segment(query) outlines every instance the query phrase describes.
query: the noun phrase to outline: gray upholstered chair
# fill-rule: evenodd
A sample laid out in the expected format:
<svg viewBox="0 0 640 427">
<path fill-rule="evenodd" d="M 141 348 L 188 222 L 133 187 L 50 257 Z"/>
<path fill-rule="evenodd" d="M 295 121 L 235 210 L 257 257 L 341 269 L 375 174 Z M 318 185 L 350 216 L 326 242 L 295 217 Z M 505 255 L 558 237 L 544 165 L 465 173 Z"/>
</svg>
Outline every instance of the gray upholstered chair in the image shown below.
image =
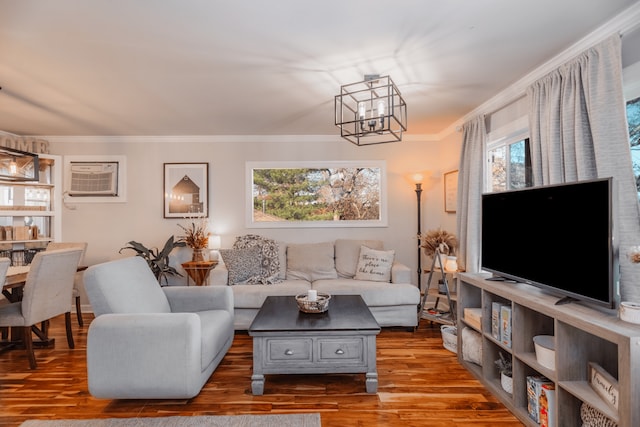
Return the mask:
<svg viewBox="0 0 640 427">
<path fill-rule="evenodd" d="M 91 266 L 85 271 L 84 280 L 85 288 L 96 317 L 89 325 L 87 347 L 87 366 L 89 391 L 94 397 L 112 399 L 151 399 L 190 398 L 198 394 L 229 349 L 234 339 L 233 314 L 233 295 L 229 287 L 200 286 L 196 287 L 176 286 L 161 287 L 143 258 L 136 256 Z"/>
<path fill-rule="evenodd" d="M 5 282 L 8 269 L 11 263 L 11 259 L 4 257 L 6 258 L 0 258 L 0 283 L 4 284 Z M 8 339 L 8 327 L 0 327 L 0 339 L 4 340 Z M 9 301 L 4 295 L 0 294 L 0 307 L 9 304 Z"/>
<path fill-rule="evenodd" d="M 71 302 L 74 278 L 82 252 L 78 249 L 64 249 L 66 250 L 46 251 L 40 252 L 35 255 L 29 269 L 23 291 L 22 300 L 0 307 L 0 327 L 23 327 L 22 337 L 31 369 L 35 369 L 37 367 L 32 340 L 32 331 L 41 336 L 46 336 L 47 321 L 59 315 L 64 314 L 66 327 L 67 340 L 69 348 L 75 348 L 71 328 Z M 37 325 L 43 322 L 45 326 L 42 330 L 38 329 Z"/>
<path fill-rule="evenodd" d="M 73 298 L 75 302 L 77 321 L 80 327 L 84 326 L 81 308 L 81 297 L 78 284 L 82 282 L 83 271 L 78 271 L 75 276 L 73 291 Z M 85 242 L 49 242 L 46 248 L 47 251 L 52 250 L 75 248 L 82 249 L 82 255 L 78 265 L 84 264 L 84 258 L 88 244 Z"/>
</svg>

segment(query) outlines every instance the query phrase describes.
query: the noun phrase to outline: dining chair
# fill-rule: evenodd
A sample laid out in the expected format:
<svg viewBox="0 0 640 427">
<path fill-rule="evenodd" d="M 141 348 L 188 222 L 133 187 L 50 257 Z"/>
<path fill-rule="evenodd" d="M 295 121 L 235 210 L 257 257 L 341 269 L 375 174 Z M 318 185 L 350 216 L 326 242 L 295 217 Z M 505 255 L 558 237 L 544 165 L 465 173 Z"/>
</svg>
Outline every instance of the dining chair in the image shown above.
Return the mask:
<svg viewBox="0 0 640 427">
<path fill-rule="evenodd" d="M 42 339 L 47 338 L 49 320 L 64 313 L 65 318 L 67 341 L 69 348 L 74 348 L 74 344 L 71 326 L 71 300 L 73 289 L 73 282 L 82 253 L 82 249 L 64 249 L 62 250 L 41 251 L 35 255 L 28 272 L 23 290 L 23 300 L 0 307 L 0 327 L 13 327 L 22 328 L 22 338 L 31 369 L 36 369 L 37 365 L 33 348 L 32 332 Z M 43 325 L 38 329 L 39 323 Z"/>
<path fill-rule="evenodd" d="M 84 264 L 84 258 L 88 244 L 85 242 L 51 242 L 46 247 L 46 251 L 53 250 L 76 248 L 82 249 L 82 255 L 78 265 Z M 80 327 L 84 326 L 81 308 L 81 296 L 78 285 L 82 280 L 83 272 L 77 272 L 74 280 L 73 295 L 72 295 L 75 302 L 77 321 Z"/>
<path fill-rule="evenodd" d="M 4 285 L 8 269 L 11 263 L 11 258 L 0 258 L 0 284 Z M 8 333 L 9 329 L 6 327 L 0 327 L 0 339 L 4 341 L 8 339 Z M 4 295 L 0 295 L 0 307 L 9 303 L 8 299 Z"/>
</svg>

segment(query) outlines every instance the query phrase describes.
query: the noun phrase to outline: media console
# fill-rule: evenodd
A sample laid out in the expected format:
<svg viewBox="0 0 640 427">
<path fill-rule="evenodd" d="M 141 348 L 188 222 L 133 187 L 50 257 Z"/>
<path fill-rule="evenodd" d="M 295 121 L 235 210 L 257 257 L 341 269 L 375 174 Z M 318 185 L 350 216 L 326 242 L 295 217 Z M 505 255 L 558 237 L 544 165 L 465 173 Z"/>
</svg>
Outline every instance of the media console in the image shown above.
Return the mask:
<svg viewBox="0 0 640 427">
<path fill-rule="evenodd" d="M 555 425 L 580 427 L 582 423 L 580 413 L 583 402 L 601 412 L 621 427 L 636 427 L 640 425 L 640 326 L 622 321 L 618 318 L 616 311 L 589 307 L 580 303 L 556 305 L 558 298 L 549 294 L 538 288 L 522 283 L 504 283 L 486 280 L 490 276 L 486 274 L 459 273 L 458 286 L 458 349 L 462 348 L 462 329 L 466 327 L 476 329 L 464 320 L 464 308 L 481 308 L 482 318 L 481 322 L 482 366 L 464 360 L 461 350 L 458 350 L 459 362 L 473 374 L 527 426 L 539 426 L 528 415 L 527 376 L 542 375 L 552 381 L 555 387 Z M 617 408 L 606 402 L 589 384 L 589 363 L 596 363 L 617 380 L 619 393 Z M 494 302 L 511 307 L 511 321 L 512 341 L 510 348 L 491 334 L 492 306 Z M 553 335 L 555 347 L 555 369 L 551 370 L 539 364 L 536 358 L 533 339 L 537 335 Z M 509 394 L 501 388 L 500 375 L 494 361 L 500 358 L 499 353 L 511 358 L 513 366 L 513 393 Z"/>
</svg>

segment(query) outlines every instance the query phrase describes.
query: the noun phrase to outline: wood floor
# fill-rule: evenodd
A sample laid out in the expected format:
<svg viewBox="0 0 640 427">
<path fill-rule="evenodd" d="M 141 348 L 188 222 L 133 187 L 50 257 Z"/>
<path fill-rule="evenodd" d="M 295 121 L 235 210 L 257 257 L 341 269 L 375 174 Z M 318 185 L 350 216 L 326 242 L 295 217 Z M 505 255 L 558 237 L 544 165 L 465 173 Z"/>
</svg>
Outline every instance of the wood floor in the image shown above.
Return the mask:
<svg viewBox="0 0 640 427">
<path fill-rule="evenodd" d="M 458 364 L 454 354 L 444 349 L 438 327 L 432 327 L 424 320 L 416 332 L 384 329 L 378 337 L 377 348 L 379 382 L 378 394 L 365 393 L 364 374 L 344 375 L 293 375 L 267 376 L 264 396 L 252 396 L 250 389 L 252 354 L 251 338 L 244 332 L 236 334 L 233 346 L 198 396 L 189 400 L 96 400 L 88 393 L 86 373 L 86 334 L 93 315 L 85 314 L 85 325 L 82 329 L 74 322 L 75 350 L 68 350 L 65 337 L 63 316 L 51 321 L 50 335 L 56 338 L 55 349 L 36 349 L 37 371 L 30 370 L 24 351 L 14 350 L 0 354 L 0 427 L 18 426 L 27 419 L 71 419 L 197 415 L 265 414 L 320 412 L 323 427 L 374 426 L 418 426 L 441 427 L 447 426 L 502 427 L 523 425 Z"/>
</svg>

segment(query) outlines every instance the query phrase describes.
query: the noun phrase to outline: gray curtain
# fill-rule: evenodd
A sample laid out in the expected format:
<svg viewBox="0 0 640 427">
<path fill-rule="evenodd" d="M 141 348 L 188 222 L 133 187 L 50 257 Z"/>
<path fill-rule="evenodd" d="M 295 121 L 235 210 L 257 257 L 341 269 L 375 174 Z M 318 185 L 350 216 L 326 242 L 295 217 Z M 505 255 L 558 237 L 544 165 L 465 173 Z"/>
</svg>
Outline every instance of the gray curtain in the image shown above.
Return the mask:
<svg viewBox="0 0 640 427">
<path fill-rule="evenodd" d="M 463 140 L 460 161 L 458 180 L 457 211 L 457 233 L 459 241 L 458 260 L 459 268 L 468 272 L 480 272 L 480 219 L 481 197 L 483 190 L 483 163 L 486 141 L 486 134 L 484 117 L 477 117 L 463 124 Z"/>
<path fill-rule="evenodd" d="M 620 36 L 616 34 L 588 50 L 530 86 L 527 91 L 530 104 L 529 116 L 531 136 L 530 140 L 534 185 L 552 184 L 607 177 L 614 177 L 616 216 L 614 220 L 617 246 L 620 252 L 620 292 L 622 300 L 640 301 L 640 266 L 631 263 L 626 255 L 625 248 L 640 244 L 639 206 L 632 166 L 622 82 L 621 49 Z M 574 266 L 579 269 L 589 266 Z"/>
</svg>

